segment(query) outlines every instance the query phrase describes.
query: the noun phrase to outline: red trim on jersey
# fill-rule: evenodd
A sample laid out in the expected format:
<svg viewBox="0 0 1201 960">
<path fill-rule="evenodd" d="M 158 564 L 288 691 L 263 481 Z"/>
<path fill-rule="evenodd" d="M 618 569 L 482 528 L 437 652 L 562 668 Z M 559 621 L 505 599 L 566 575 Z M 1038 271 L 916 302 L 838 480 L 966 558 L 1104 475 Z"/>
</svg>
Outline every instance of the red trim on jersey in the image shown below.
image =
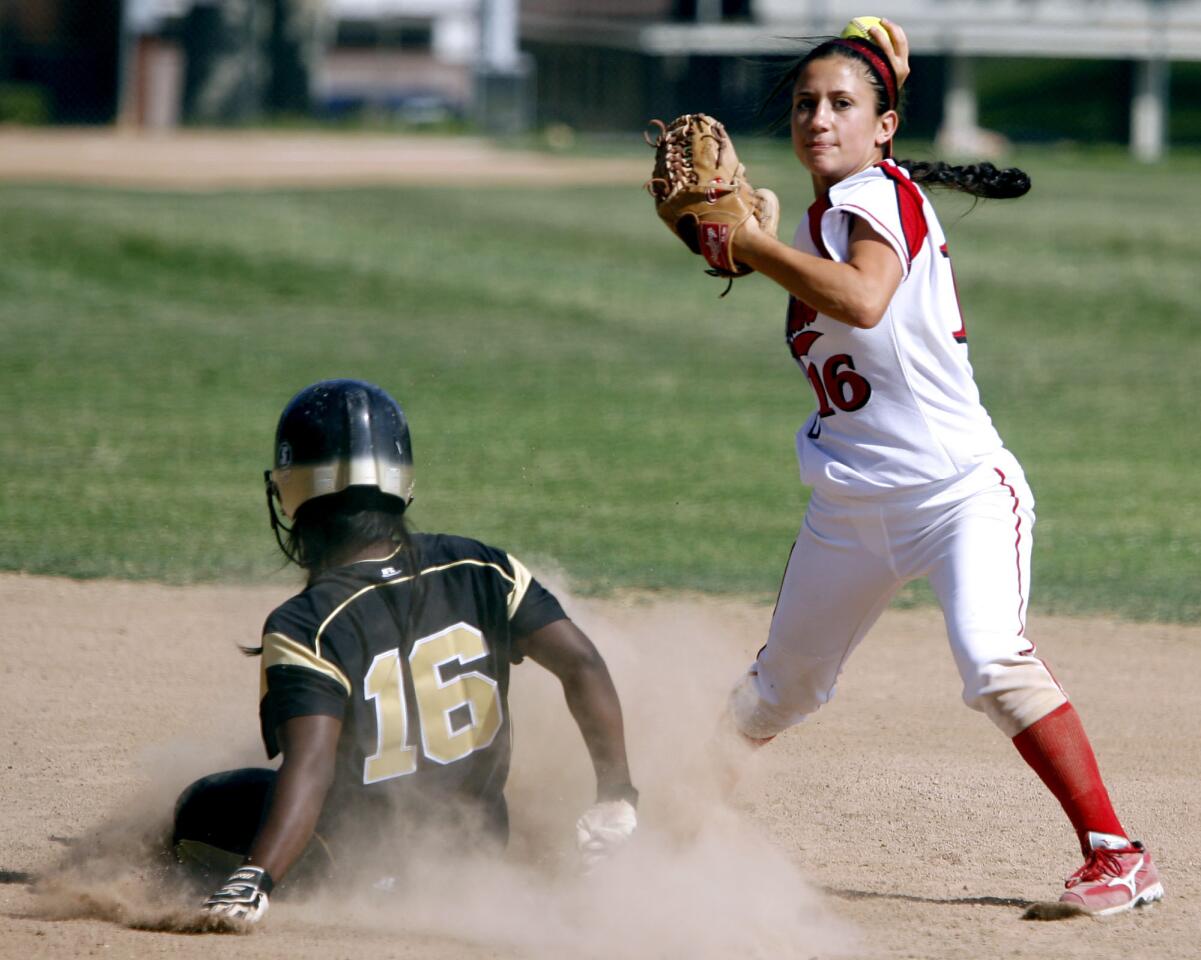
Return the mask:
<svg viewBox="0 0 1201 960">
<path fill-rule="evenodd" d="M 951 273 L 958 311 L 959 311 L 961 321 L 960 328 L 952 333 L 952 335 L 956 342 L 962 344 L 966 344 L 967 340 L 966 323 L 963 313 L 962 305 L 957 286 L 957 280 L 952 265 Z M 948 245 L 944 242 L 939 249 L 943 257 L 949 261 L 950 257 Z"/>
<path fill-rule="evenodd" d="M 821 333 L 811 332 L 806 335 L 801 335 L 802 330 L 815 322 L 819 311 L 790 293 L 786 317 L 786 341 L 793 358 L 804 370 L 806 366 L 803 360 L 814 340 L 820 337 Z M 822 195 L 815 199 L 807 211 L 809 234 L 815 249 L 826 259 L 832 259 L 822 239 L 820 226 L 822 216 L 830 207 L 828 196 Z M 798 344 L 798 337 L 802 338 Z"/>
<path fill-rule="evenodd" d="M 928 233 L 928 228 L 924 214 L 922 196 L 916 185 L 892 163 L 880 163 L 876 165 L 893 181 L 896 190 L 899 215 L 907 249 L 910 265 L 920 251 Z"/>
<path fill-rule="evenodd" d="M 793 354 L 798 359 L 806 357 L 813 344 L 824 335 L 818 331 L 805 331 L 796 334 L 791 341 L 793 348 Z"/>
<path fill-rule="evenodd" d="M 805 331 L 816 319 L 818 311 L 802 301 L 790 295 L 786 317 L 786 342 L 793 357 L 804 368 L 802 359 L 811 347 L 812 343 L 823 334 L 816 331 Z"/>
<path fill-rule="evenodd" d="M 817 198 L 807 211 L 808 224 L 810 237 L 815 249 L 826 259 L 833 259 L 824 243 L 821 231 L 821 221 L 824 214 L 831 206 L 828 195 L 823 194 Z"/>
<path fill-rule="evenodd" d="M 810 306 L 803 301 L 790 294 L 786 314 L 787 333 L 791 336 L 815 322 L 817 314 L 816 309 Z"/>
<path fill-rule="evenodd" d="M 994 467 L 1002 485 L 1007 489 L 1013 501 L 1012 511 L 1015 517 L 1015 559 L 1018 582 L 1018 609 L 1017 616 L 1019 627 L 1018 636 L 1024 636 L 1026 627 L 1023 610 L 1026 602 L 1023 588 L 1020 546 L 1022 541 L 1021 518 L 1019 511 L 1019 498 L 1014 488 L 1008 481 L 1003 471 Z M 1023 655 L 1033 653 L 1036 647 L 1032 644 L 1027 650 L 1022 651 Z"/>
</svg>

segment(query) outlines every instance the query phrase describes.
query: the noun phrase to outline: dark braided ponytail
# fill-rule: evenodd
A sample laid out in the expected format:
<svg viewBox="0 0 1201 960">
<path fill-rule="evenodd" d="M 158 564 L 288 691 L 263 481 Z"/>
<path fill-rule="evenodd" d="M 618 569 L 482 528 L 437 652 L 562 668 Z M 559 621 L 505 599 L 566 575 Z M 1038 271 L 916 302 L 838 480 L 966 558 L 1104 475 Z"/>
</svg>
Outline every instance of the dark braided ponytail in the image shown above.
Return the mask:
<svg viewBox="0 0 1201 960">
<path fill-rule="evenodd" d="M 981 198 L 1006 199 L 1024 196 L 1031 188 L 1030 178 L 1025 172 L 1017 168 L 998 169 L 989 162 L 966 165 L 954 165 L 941 161 L 897 160 L 897 165 L 907 170 L 912 181 L 925 186 L 956 190 Z"/>
</svg>

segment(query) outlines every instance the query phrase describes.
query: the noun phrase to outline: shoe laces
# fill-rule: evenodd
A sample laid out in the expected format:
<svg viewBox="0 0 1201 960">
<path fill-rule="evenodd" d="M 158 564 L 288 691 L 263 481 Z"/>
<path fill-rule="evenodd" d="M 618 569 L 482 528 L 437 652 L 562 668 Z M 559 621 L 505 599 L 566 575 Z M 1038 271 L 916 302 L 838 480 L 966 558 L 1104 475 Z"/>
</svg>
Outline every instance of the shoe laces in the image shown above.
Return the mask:
<svg viewBox="0 0 1201 960">
<path fill-rule="evenodd" d="M 1118 854 L 1129 851 L 1117 851 L 1106 848 L 1096 848 L 1089 853 L 1084 864 L 1065 882 L 1065 887 L 1069 889 L 1081 883 L 1098 881 L 1106 877 L 1118 876 L 1122 875 L 1122 864 Z"/>
</svg>

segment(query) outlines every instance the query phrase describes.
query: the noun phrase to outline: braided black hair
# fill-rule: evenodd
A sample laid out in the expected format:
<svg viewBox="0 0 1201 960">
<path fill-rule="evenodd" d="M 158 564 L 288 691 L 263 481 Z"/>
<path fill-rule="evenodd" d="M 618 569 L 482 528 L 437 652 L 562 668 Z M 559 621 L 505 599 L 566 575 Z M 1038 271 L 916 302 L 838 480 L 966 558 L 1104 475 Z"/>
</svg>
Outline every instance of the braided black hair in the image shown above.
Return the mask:
<svg viewBox="0 0 1201 960">
<path fill-rule="evenodd" d="M 346 562 L 347 558 L 369 547 L 384 542 L 392 542 L 404 548 L 412 547 L 406 524 L 404 500 L 382 492 L 373 487 L 351 486 L 337 493 L 316 497 L 307 501 L 298 508 L 293 525 L 286 535 L 285 552 L 289 558 L 308 573 L 310 581 L 324 571 Z"/>
<path fill-rule="evenodd" d="M 406 504 L 403 499 L 366 486 L 351 486 L 337 493 L 320 496 L 308 500 L 297 509 L 293 523 L 278 540 L 281 549 L 288 559 L 305 570 L 309 586 L 324 572 L 351 561 L 365 549 L 390 542 L 396 547 L 404 569 L 412 578 L 412 599 L 408 606 L 405 628 L 409 636 L 413 636 L 425 599 L 425 588 L 421 577 L 419 553 L 405 516 Z M 263 646 L 240 646 L 246 656 L 261 655 Z"/>
<path fill-rule="evenodd" d="M 897 164 L 907 170 L 913 181 L 931 187 L 941 187 L 958 190 L 980 198 L 1007 199 L 1023 196 L 1031 189 L 1031 182 L 1028 174 L 1017 168 L 998 169 L 991 162 L 963 165 L 954 165 L 941 161 L 899 160 Z"/>
</svg>

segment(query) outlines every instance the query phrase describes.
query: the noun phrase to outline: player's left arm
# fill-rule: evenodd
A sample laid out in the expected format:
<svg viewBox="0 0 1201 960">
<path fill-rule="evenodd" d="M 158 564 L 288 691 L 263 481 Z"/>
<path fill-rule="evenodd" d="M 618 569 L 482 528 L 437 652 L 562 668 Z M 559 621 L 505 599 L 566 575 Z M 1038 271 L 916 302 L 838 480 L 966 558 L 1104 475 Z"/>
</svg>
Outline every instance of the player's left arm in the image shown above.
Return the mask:
<svg viewBox="0 0 1201 960">
<path fill-rule="evenodd" d="M 570 619 L 558 619 L 521 638 L 521 650 L 556 676 L 562 684 L 568 707 L 580 730 L 592 760 L 596 775 L 598 802 L 637 798 L 631 783 L 625 744 L 622 710 L 616 690 L 602 656 L 588 637 Z"/>
</svg>

